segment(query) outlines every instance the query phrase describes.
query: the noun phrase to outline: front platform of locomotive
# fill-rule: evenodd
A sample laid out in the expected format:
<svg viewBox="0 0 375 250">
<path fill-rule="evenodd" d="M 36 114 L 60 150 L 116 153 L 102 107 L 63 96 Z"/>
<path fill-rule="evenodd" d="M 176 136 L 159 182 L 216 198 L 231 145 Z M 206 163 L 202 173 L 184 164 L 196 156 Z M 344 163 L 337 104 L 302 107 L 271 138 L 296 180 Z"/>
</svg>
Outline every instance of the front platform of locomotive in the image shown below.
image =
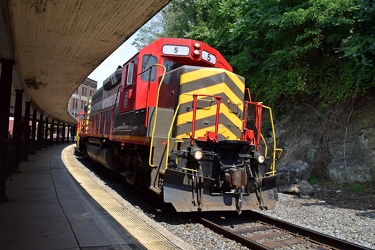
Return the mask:
<svg viewBox="0 0 375 250">
<path fill-rule="evenodd" d="M 172 204 L 178 212 L 203 211 L 236 211 L 240 213 L 244 210 L 254 210 L 273 209 L 277 200 L 276 179 L 276 175 L 272 175 L 266 174 L 268 166 L 265 164 L 259 164 L 256 159 L 257 152 L 247 143 L 243 141 L 230 141 L 226 140 L 215 142 L 207 142 L 196 140 L 194 145 L 190 146 L 189 141 L 185 140 L 184 145 L 178 148 L 171 153 L 170 163 L 169 168 L 165 171 L 164 184 L 164 201 Z"/>
<path fill-rule="evenodd" d="M 270 209 L 274 208 L 277 199 L 276 176 L 273 167 L 275 157 L 268 157 L 261 144 L 262 104 L 244 100 L 245 85 L 244 78 L 224 68 L 193 66 L 184 65 L 167 73 L 163 84 L 168 91 L 161 91 L 160 99 L 167 100 L 171 89 L 176 97 L 171 99 L 175 107 L 175 119 L 172 134 L 167 167 L 165 171 L 163 189 L 164 201 L 173 205 L 178 212 L 202 211 L 233 211 Z M 216 54 L 209 54 L 210 58 L 216 58 Z M 199 45 L 203 52 L 206 45 Z"/>
</svg>

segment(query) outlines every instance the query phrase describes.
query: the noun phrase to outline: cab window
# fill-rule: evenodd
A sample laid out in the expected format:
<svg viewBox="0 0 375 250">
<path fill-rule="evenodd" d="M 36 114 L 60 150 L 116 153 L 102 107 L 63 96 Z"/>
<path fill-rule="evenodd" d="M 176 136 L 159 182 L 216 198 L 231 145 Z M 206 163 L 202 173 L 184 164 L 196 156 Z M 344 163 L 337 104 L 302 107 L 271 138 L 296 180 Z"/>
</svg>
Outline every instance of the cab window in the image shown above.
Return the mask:
<svg viewBox="0 0 375 250">
<path fill-rule="evenodd" d="M 166 60 L 164 60 L 164 65 L 166 69 L 166 72 L 168 72 L 172 70 L 182 66 L 182 65 L 174 61 Z"/>
<path fill-rule="evenodd" d="M 164 61 L 164 65 L 166 69 L 166 72 L 170 71 L 171 70 L 172 70 L 173 65 L 174 67 L 174 62 L 173 61 L 165 60 Z"/>
<path fill-rule="evenodd" d="M 148 69 L 153 65 L 157 63 L 157 59 L 156 57 L 151 55 L 152 54 L 146 54 L 148 55 L 144 55 L 142 61 L 142 77 L 141 75 L 142 80 L 147 81 L 155 81 L 156 77 L 156 66 L 152 67 L 151 72 L 151 77 L 150 75 L 150 71 L 146 69 Z M 146 70 L 148 71 L 145 71 Z M 144 71 L 146 72 L 143 72 Z"/>
<path fill-rule="evenodd" d="M 128 66 L 127 76 L 126 85 L 127 86 L 131 85 L 132 84 L 133 72 L 134 67 L 134 63 L 130 63 Z"/>
</svg>

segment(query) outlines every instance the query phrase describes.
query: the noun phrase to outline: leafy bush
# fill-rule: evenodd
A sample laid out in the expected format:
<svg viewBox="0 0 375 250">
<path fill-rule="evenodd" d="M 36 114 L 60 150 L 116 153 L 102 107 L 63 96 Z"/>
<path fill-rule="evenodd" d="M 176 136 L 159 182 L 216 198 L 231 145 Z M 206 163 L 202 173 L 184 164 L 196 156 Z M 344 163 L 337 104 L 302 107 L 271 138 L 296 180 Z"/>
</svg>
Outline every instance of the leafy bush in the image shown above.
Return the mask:
<svg viewBox="0 0 375 250">
<path fill-rule="evenodd" d="M 142 38 L 152 41 L 152 36 L 165 36 L 191 38 L 201 40 L 218 49 L 232 65 L 236 73 L 243 75 L 246 79 L 247 86 L 250 87 L 255 101 L 261 101 L 280 109 L 307 103 L 314 105 L 318 104 L 324 108 L 333 103 L 340 103 L 347 99 L 364 95 L 370 88 L 375 86 L 375 2 L 367 0 L 269 0 L 265 1 L 253 0 L 174 0 L 164 9 L 154 25 L 158 27 L 157 32 L 147 27 L 139 32 L 138 48 L 146 42 Z"/>
</svg>

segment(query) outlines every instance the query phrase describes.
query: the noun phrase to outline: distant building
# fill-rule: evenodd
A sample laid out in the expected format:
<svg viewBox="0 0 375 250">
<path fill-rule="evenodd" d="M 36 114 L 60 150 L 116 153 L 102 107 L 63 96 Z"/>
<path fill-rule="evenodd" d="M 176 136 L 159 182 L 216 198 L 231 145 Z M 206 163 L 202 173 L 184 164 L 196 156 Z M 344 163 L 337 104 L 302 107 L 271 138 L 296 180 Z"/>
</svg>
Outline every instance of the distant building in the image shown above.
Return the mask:
<svg viewBox="0 0 375 250">
<path fill-rule="evenodd" d="M 86 78 L 82 84 L 78 87 L 72 96 L 69 101 L 68 108 L 69 113 L 74 117 L 77 118 L 77 115 L 83 110 L 85 105 L 87 104 L 90 97 L 94 94 L 97 89 L 97 81 L 94 80 L 89 78 Z"/>
</svg>

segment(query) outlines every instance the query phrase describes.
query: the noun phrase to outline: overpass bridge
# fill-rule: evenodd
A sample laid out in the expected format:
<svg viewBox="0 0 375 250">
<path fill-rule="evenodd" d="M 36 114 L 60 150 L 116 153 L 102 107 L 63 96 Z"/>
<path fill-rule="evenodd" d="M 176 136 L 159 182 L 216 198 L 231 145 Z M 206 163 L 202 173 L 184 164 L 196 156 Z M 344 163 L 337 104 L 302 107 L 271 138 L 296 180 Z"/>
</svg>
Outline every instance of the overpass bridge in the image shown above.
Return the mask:
<svg viewBox="0 0 375 250">
<path fill-rule="evenodd" d="M 52 133 L 55 125 L 69 128 L 75 121 L 67 112 L 68 101 L 72 94 L 88 75 L 107 57 L 153 16 L 163 8 L 170 0 L 21 0 L 1 0 L 0 5 L 0 61 L 2 66 L 0 74 L 0 201 L 6 201 L 5 187 L 8 176 L 7 169 L 8 153 L 8 120 L 11 113 L 14 117 L 14 126 L 12 146 L 17 156 L 14 164 L 16 168 L 21 158 L 21 144 L 35 146 L 35 137 L 37 137 L 38 147 L 54 144 L 53 139 L 46 141 L 48 133 L 40 129 L 44 126 L 39 126 L 36 132 L 36 123 L 50 125 Z M 32 131 L 28 126 L 32 120 Z"/>
</svg>

